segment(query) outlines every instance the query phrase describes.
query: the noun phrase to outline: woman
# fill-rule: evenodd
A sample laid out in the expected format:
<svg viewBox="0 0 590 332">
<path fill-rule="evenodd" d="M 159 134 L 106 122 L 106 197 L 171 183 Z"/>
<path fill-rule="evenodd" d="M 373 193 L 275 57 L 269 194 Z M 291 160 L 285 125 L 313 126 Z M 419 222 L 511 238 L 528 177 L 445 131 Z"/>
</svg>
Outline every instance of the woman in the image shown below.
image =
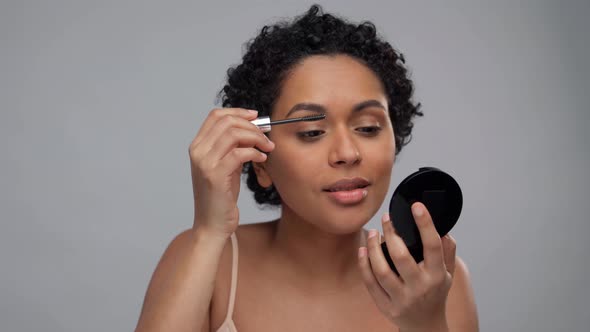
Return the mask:
<svg viewBox="0 0 590 332">
<path fill-rule="evenodd" d="M 377 36 L 371 23 L 354 25 L 328 14 L 323 14 L 318 6 L 312 6 L 308 12 L 294 21 L 267 27 L 249 44 L 242 63 L 228 72 L 228 81 L 221 93 L 224 108 L 212 110 L 189 147 L 195 203 L 194 226 L 174 239 L 161 258 L 148 288 L 137 331 L 420 331 L 478 331 L 476 308 L 465 264 L 455 254 L 455 243 L 451 236 L 439 237 L 423 204 L 415 203 L 412 208 L 424 245 L 425 260 L 417 265 L 385 214 L 382 237 L 375 229 L 367 232 L 362 228 L 378 210 L 386 196 L 395 157 L 409 140 L 413 117 L 422 114 L 411 99 L 413 88 L 405 70 L 403 57 Z M 258 203 L 281 206 L 280 218 L 273 221 L 239 226 L 238 196 L 241 170 L 247 174 L 247 183 Z M 273 120 L 313 115 L 326 114 L 324 120 L 275 126 L 267 135 L 249 121 L 268 114 Z M 383 239 L 401 275 L 394 274 L 387 264 L 379 246 Z"/>
</svg>

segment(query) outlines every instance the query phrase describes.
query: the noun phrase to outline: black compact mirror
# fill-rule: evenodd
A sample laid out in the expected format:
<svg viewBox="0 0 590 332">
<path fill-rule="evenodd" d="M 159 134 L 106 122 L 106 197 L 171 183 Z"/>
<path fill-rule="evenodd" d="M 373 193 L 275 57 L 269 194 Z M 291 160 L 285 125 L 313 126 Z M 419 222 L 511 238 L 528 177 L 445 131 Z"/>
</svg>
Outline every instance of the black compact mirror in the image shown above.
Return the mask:
<svg viewBox="0 0 590 332">
<path fill-rule="evenodd" d="M 431 216 L 437 231 L 441 237 L 447 234 L 457 222 L 461 212 L 463 201 L 462 192 L 457 182 L 448 174 L 435 167 L 422 167 L 416 172 L 405 178 L 395 190 L 390 201 L 389 210 L 391 221 L 396 231 L 403 240 L 417 263 L 423 261 L 423 248 L 420 234 L 411 211 L 411 205 L 416 202 L 420 202 L 425 205 Z M 381 245 L 386 260 L 394 272 L 398 273 L 388 252 L 385 241 Z"/>
</svg>

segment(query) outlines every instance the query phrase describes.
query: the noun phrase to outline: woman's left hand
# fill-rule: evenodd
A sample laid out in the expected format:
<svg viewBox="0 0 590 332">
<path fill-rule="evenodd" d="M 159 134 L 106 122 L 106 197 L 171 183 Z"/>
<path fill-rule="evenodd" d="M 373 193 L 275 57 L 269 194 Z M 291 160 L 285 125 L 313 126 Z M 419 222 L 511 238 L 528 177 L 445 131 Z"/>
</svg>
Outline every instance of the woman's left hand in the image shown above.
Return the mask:
<svg viewBox="0 0 590 332">
<path fill-rule="evenodd" d="M 367 239 L 367 248 L 363 247 L 359 248 L 359 264 L 364 281 L 380 311 L 403 331 L 448 331 L 445 309 L 447 295 L 451 286 L 455 267 L 456 242 L 449 234 L 441 238 L 436 231 L 430 215 L 423 203 L 413 203 L 412 212 L 420 233 L 424 250 L 424 261 L 419 263 L 415 262 L 403 240 L 395 231 L 387 214 L 382 219 L 383 232 L 389 253 L 400 275 L 396 275 L 389 266 L 383 254 L 377 230 L 371 230 Z"/>
</svg>

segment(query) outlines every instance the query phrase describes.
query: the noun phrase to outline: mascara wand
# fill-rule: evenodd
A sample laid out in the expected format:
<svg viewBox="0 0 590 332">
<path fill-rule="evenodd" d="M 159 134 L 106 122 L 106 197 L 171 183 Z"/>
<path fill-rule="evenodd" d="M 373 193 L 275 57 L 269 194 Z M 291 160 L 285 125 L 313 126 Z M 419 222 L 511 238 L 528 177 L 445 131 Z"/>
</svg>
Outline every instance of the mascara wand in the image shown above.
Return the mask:
<svg viewBox="0 0 590 332">
<path fill-rule="evenodd" d="M 295 118 L 284 119 L 282 120 L 270 121 L 270 117 L 266 116 L 260 117 L 250 122 L 259 127 L 264 133 L 271 131 L 271 126 L 289 123 L 305 121 L 316 121 L 320 120 L 325 119 L 326 115 L 324 114 L 320 114 L 318 115 L 310 116 Z"/>
</svg>

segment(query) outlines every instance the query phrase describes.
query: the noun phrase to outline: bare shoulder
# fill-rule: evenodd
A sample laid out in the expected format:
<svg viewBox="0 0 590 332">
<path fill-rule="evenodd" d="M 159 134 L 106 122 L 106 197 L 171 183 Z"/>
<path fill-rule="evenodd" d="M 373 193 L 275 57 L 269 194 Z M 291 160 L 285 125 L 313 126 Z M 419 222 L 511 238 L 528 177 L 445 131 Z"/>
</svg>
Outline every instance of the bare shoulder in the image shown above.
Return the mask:
<svg viewBox="0 0 590 332">
<path fill-rule="evenodd" d="M 235 232 L 235 235 L 239 249 L 240 260 L 247 259 L 261 250 L 266 245 L 270 242 L 272 231 L 276 223 L 271 221 L 252 224 L 240 225 Z M 224 283 L 222 279 L 226 279 L 231 275 L 231 271 L 233 259 L 233 248 L 231 240 L 229 238 L 223 250 L 219 265 L 218 276 L 222 284 Z M 224 284 L 222 288 L 227 289 Z"/>
<path fill-rule="evenodd" d="M 261 240 L 267 239 L 275 222 L 269 221 L 270 222 L 265 222 L 253 224 L 240 225 L 236 231 L 235 234 L 239 241 L 241 247 L 247 247 L 251 244 L 260 243 L 265 243 Z M 181 232 L 175 236 L 166 249 L 161 259 L 162 263 L 164 263 L 172 258 L 182 256 L 186 251 L 190 250 L 194 241 L 193 237 L 195 232 L 190 228 Z M 232 246 L 231 238 L 228 238 L 223 250 L 220 263 L 224 263 L 231 262 Z"/>
<path fill-rule="evenodd" d="M 212 330 L 216 330 L 223 322 L 227 315 L 229 301 L 231 289 L 231 278 L 234 259 L 233 254 L 233 245 L 230 237 L 225 245 L 220 258 L 211 304 L 210 320 Z M 273 226 L 273 222 L 263 222 L 254 224 L 240 225 L 235 233 L 239 250 L 238 269 L 239 271 L 238 280 L 243 281 L 245 277 L 242 262 L 252 260 L 252 255 L 256 255 L 267 242 Z"/>
<path fill-rule="evenodd" d="M 245 258 L 252 250 L 255 246 L 264 243 L 265 236 L 268 232 L 269 223 L 259 223 L 253 224 L 240 225 L 234 234 L 237 240 L 237 244 L 239 248 L 239 255 L 241 259 Z M 219 264 L 217 283 L 216 290 L 228 290 L 230 281 L 233 258 L 233 245 L 230 237 L 224 247 Z"/>
<path fill-rule="evenodd" d="M 477 310 L 471 280 L 470 273 L 466 264 L 458 255 L 455 259 L 455 268 L 452 285 L 447 300 L 447 317 L 449 325 L 451 331 L 479 331 Z"/>
<path fill-rule="evenodd" d="M 177 293 L 178 287 L 186 287 L 184 275 L 188 269 L 179 268 L 179 266 L 184 267 L 193 263 L 194 255 L 195 236 L 199 236 L 191 228 L 181 232 L 172 239 L 159 260 L 148 285 L 141 311 L 138 326 L 154 324 L 162 317 L 160 310 L 170 305 L 168 308 L 174 310 L 172 307 L 179 304 L 169 304 L 170 294 Z M 209 322 L 211 310 L 209 305 L 203 324 L 203 330 L 209 330 L 210 322 Z M 201 264 L 200 268 L 211 266 Z M 199 257 L 203 257 L 202 253 Z"/>
<path fill-rule="evenodd" d="M 265 221 L 267 222 L 254 223 L 252 224 L 240 225 L 236 233 L 237 238 L 240 240 L 240 244 L 244 243 L 246 245 L 253 245 L 257 243 L 267 243 L 270 239 L 277 224 L 277 221 Z"/>
<path fill-rule="evenodd" d="M 189 254 L 193 239 L 194 234 L 190 228 L 181 232 L 174 237 L 167 246 L 160 258 L 152 277 L 151 284 L 158 284 L 162 281 L 159 279 L 164 279 L 169 275 L 169 271 L 173 270 L 175 263 L 184 257 Z"/>
</svg>

